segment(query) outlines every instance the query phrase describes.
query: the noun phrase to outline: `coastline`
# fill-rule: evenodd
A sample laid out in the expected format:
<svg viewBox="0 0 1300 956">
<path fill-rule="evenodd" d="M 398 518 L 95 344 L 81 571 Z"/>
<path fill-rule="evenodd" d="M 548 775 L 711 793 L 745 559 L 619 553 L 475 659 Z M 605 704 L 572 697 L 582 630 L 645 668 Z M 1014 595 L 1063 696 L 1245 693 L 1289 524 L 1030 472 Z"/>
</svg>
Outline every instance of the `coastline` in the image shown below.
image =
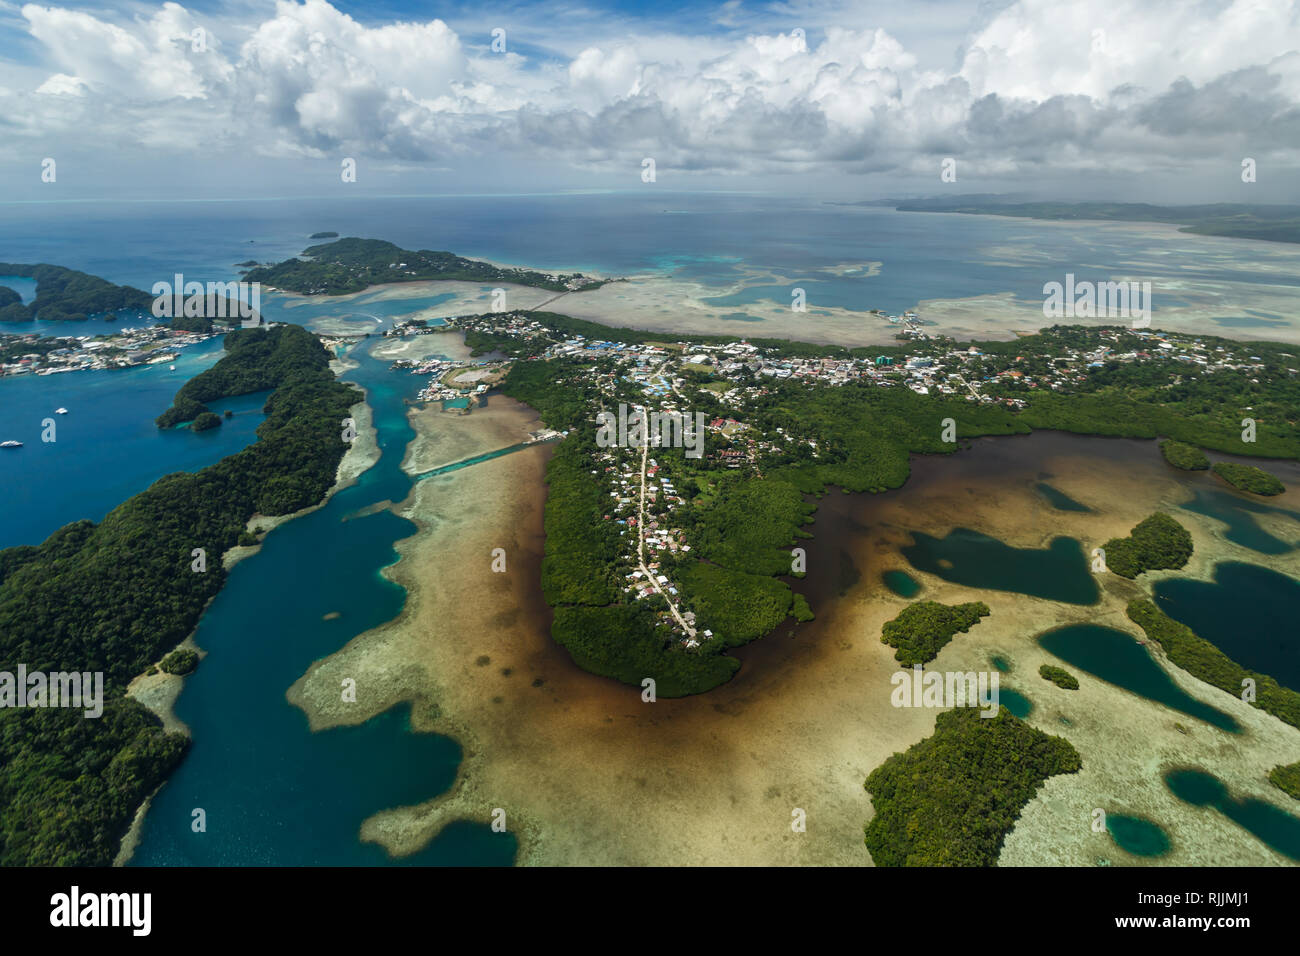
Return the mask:
<svg viewBox="0 0 1300 956">
<path fill-rule="evenodd" d="M 338 465 L 335 482 L 318 503 L 288 515 L 268 517 L 254 514 L 245 525 L 250 531 L 259 526 L 267 533 L 280 525 L 324 507 L 336 493 L 355 484 L 361 474 L 373 467 L 382 453 L 377 443 L 377 432 L 373 424 L 371 409 L 361 389 L 362 398 L 348 410 L 356 425 L 356 437 L 345 451 Z M 133 679 L 125 692 L 162 720 L 164 731 L 179 732 L 192 739 L 190 728 L 176 716 L 174 706 L 184 686 L 185 676 L 168 674 L 160 670 L 156 675 L 142 674 Z M 138 807 L 111 866 L 127 866 L 139 844 L 143 823 L 153 798 L 168 782 L 164 780 Z M 240 561 L 258 552 L 262 545 L 233 546 L 221 555 L 223 568 L 228 570 Z M 194 650 L 199 656 L 201 665 L 208 652 L 195 642 L 196 629 L 175 648 Z M 336 358 L 330 364 L 337 377 L 357 364 Z"/>
<path fill-rule="evenodd" d="M 1067 494 L 1106 510 L 1075 515 L 1052 510 L 1033 489 L 1033 468 L 1008 483 L 998 459 L 1035 441 L 1034 435 L 980 440 L 958 460 L 913 458 L 913 477 L 902 489 L 877 496 L 829 494 L 822 500 L 808 545 L 809 568 L 836 564 L 840 547 L 849 547 L 862 578 L 842 597 L 831 594 L 833 573 L 817 574 L 816 621 L 795 630 L 786 623 L 763 640 L 736 651 L 745 666 L 731 682 L 698 697 L 644 704 L 636 691 L 580 671 L 551 639 L 535 565 L 523 571 L 512 547 L 510 575 L 488 573 L 488 548 L 513 533 L 541 555 L 541 464 L 530 450 L 421 482 L 399 509 L 421 527 L 398 546 L 400 560 L 384 572 L 409 590 L 404 614 L 312 666 L 288 693 L 316 729 L 361 722 L 403 700 L 415 701 L 413 727 L 450 734 L 464 745 L 463 763 L 451 790 L 418 805 L 386 809 L 363 822 L 360 835 L 398 857 L 417 851 L 453 820 L 485 821 L 500 806 L 520 841 L 518 865 L 871 864 L 860 833 L 873 812 L 862 781 L 882 760 L 931 734 L 937 710 L 892 708 L 889 677 L 900 668 L 878 633 L 908 602 L 883 589 L 879 572 L 904 567 L 925 585 L 924 600 L 985 600 L 993 614 L 942 650 L 936 668 L 987 670 L 989 654 L 1002 653 L 1016 662 L 1006 684 L 1028 694 L 1037 706 L 1026 722 L 1072 741 L 1085 757 L 1082 773 L 1052 779 L 1029 804 L 1003 847 L 1004 866 L 1061 861 L 1093 866 L 1098 838 L 1088 826 L 1093 805 L 1151 814 L 1171 835 L 1176 850 L 1155 863 L 1290 863 L 1242 830 L 1225 842 L 1226 819 L 1176 801 L 1149 762 L 1210 765 L 1232 792 L 1279 804 L 1263 774 L 1300 744 L 1300 732 L 1155 659 L 1181 688 L 1238 719 L 1245 733 L 1232 736 L 1084 674 L 1081 691 L 1063 692 L 1037 677 L 1037 663 L 1053 661 L 1034 637 L 1064 623 L 1100 622 L 1140 636 L 1122 612 L 1129 597 L 1150 587 L 1107 575 L 1100 604 L 1084 606 L 954 585 L 912 569 L 899 552 L 913 530 L 941 535 L 958 526 L 974 527 L 1017 547 L 1042 547 L 1061 534 L 1077 536 L 1087 549 L 1130 528 L 1157 507 L 1173 511 L 1195 536 L 1196 554 L 1181 576 L 1208 576 L 1216 561 L 1243 555 L 1204 519 L 1173 507 L 1187 497 L 1182 475 L 1165 466 L 1151 441 L 1139 467 L 1097 454 L 1134 441 L 1040 433 L 1055 484 Z M 339 674 L 365 675 L 383 692 L 346 710 L 334 704 Z M 795 807 L 808 811 L 808 832 L 791 833 L 789 816 Z M 1141 864 L 1101 838 L 1111 859 Z"/>
</svg>

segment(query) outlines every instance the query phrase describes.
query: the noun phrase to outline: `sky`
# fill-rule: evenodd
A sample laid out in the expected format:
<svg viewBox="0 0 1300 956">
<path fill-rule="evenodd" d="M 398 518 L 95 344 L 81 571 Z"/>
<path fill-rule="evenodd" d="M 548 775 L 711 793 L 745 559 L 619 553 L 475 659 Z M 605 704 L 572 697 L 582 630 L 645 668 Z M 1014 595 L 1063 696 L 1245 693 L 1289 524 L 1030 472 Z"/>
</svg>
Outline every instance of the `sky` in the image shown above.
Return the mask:
<svg viewBox="0 0 1300 956">
<path fill-rule="evenodd" d="M 19 4 L 0 0 L 0 201 L 288 196 L 456 194 L 648 189 L 753 191 L 846 200 L 995 193 L 1034 198 L 1175 202 L 1300 202 L 1300 0 L 915 0 L 893 3 L 834 0 L 497 3 L 312 0 Z"/>
</svg>

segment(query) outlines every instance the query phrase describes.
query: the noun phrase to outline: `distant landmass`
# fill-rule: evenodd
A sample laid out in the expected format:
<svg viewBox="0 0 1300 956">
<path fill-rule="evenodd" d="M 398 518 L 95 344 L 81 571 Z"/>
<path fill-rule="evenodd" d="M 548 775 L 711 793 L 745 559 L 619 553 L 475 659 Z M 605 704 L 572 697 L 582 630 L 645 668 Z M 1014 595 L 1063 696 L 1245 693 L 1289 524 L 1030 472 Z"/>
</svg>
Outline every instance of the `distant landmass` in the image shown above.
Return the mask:
<svg viewBox="0 0 1300 956">
<path fill-rule="evenodd" d="M 595 288 L 604 283 L 579 274 L 551 274 L 499 266 L 465 258 L 443 251 L 409 251 L 387 241 L 345 237 L 334 242 L 308 247 L 300 258 L 291 258 L 276 265 L 252 269 L 244 278 L 297 293 L 339 295 L 360 291 L 373 284 L 433 280 L 452 280 L 513 283 L 561 292 Z"/>
<path fill-rule="evenodd" d="M 314 239 L 337 238 L 339 236 L 339 232 L 329 231 L 325 231 L 323 232 L 317 232 L 310 235 L 309 238 Z"/>
<path fill-rule="evenodd" d="M 1180 231 L 1193 234 L 1296 243 L 1300 242 L 1300 206 L 1225 203 L 1183 206 L 1162 206 L 1145 203 L 1086 202 L 1008 202 L 994 197 L 966 196 L 962 197 L 898 201 L 894 200 L 848 204 L 853 205 L 888 205 L 905 212 L 939 212 L 977 214 L 1052 220 L 1081 220 L 1170 223 L 1181 225 Z"/>
<path fill-rule="evenodd" d="M 0 275 L 36 279 L 37 291 L 32 303 L 25 305 L 17 294 L 6 287 L 0 293 L 0 322 L 29 321 L 38 317 L 43 320 L 83 320 L 91 315 L 123 310 L 127 311 L 149 309 L 154 299 L 150 294 L 132 287 L 113 284 L 101 278 L 82 272 L 50 264 L 0 263 Z"/>
</svg>

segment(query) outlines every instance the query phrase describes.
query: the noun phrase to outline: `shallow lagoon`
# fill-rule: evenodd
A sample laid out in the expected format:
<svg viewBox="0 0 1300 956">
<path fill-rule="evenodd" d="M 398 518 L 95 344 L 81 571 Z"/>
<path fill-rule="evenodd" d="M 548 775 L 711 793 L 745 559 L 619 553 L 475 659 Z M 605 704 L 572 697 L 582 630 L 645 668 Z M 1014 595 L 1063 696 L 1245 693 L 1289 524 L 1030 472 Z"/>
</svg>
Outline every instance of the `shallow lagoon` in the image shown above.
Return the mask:
<svg viewBox="0 0 1300 956">
<path fill-rule="evenodd" d="M 1240 728 L 1234 718 L 1184 693 L 1151 658 L 1146 649 L 1127 633 L 1111 628 L 1088 624 L 1077 624 L 1054 629 L 1040 636 L 1037 641 L 1044 649 L 1072 665 L 1117 686 L 1230 732 L 1239 732 Z"/>
<path fill-rule="evenodd" d="M 1281 810 L 1270 803 L 1253 798 L 1239 799 L 1234 797 L 1217 777 L 1204 771 L 1191 768 L 1175 768 L 1164 774 L 1165 785 L 1180 800 L 1198 806 L 1211 806 L 1277 851 L 1294 859 L 1300 860 L 1300 819 Z"/>
<path fill-rule="evenodd" d="M 966 528 L 957 528 L 941 538 L 918 532 L 913 534 L 914 544 L 900 549 L 902 554 L 916 569 L 968 587 L 1013 592 L 1075 604 L 1094 604 L 1100 593 L 1079 541 L 1066 537 L 1055 538 L 1046 549 L 1014 548 L 991 536 Z"/>
</svg>

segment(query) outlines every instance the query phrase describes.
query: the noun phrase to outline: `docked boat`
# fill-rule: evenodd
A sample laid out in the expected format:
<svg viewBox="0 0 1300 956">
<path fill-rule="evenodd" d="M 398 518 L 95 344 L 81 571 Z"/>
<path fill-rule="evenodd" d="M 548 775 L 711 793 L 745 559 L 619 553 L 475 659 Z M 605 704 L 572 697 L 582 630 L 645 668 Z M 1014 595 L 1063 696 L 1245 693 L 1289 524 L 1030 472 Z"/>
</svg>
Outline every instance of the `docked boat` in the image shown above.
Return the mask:
<svg viewBox="0 0 1300 956">
<path fill-rule="evenodd" d="M 15 440 L 8 440 L 0 443 L 0 448 L 15 448 L 22 447 L 23 443 Z"/>
</svg>

